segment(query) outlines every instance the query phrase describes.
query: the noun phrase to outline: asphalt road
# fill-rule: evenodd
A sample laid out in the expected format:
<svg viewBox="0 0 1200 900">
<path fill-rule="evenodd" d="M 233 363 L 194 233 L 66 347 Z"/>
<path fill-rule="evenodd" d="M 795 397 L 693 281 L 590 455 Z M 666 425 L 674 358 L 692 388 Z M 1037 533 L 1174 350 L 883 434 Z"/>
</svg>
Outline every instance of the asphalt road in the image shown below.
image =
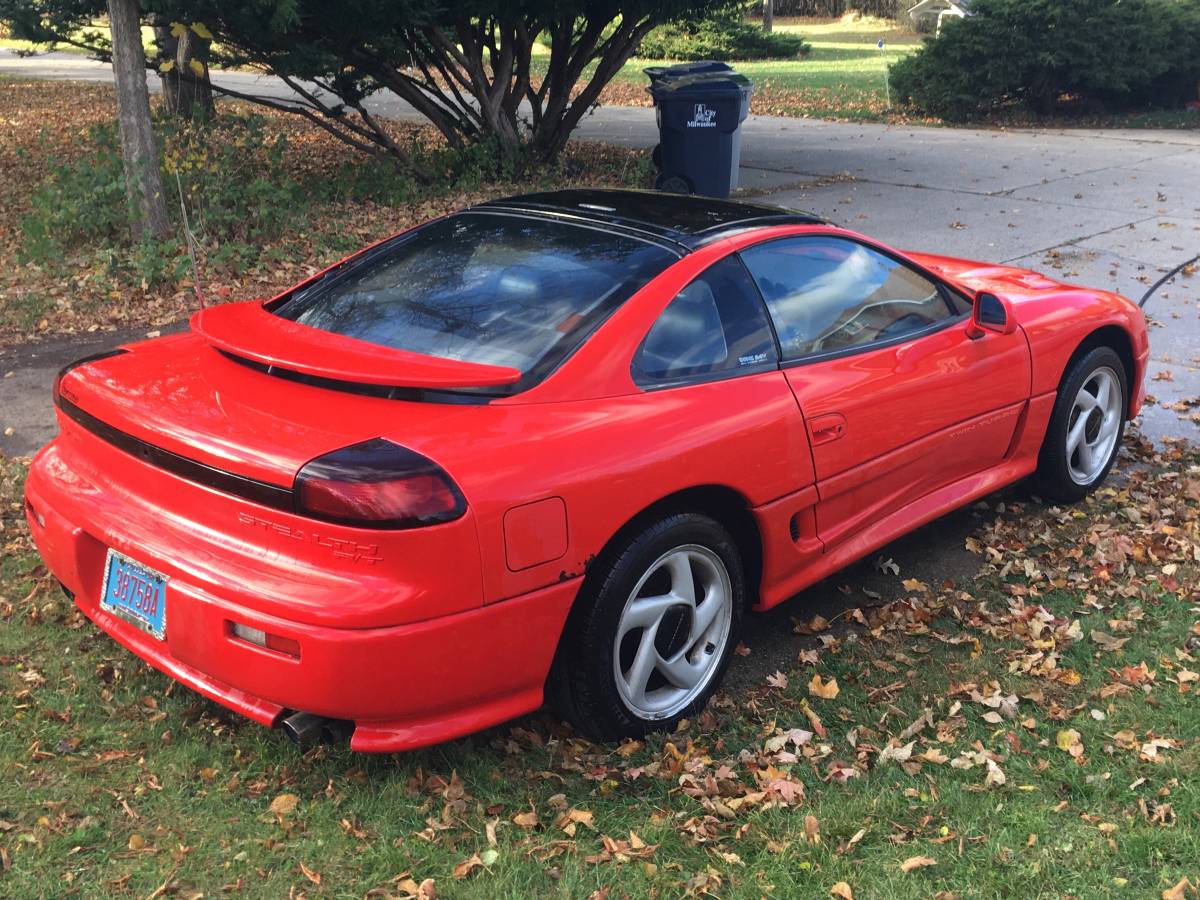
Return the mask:
<svg viewBox="0 0 1200 900">
<path fill-rule="evenodd" d="M 1161 273 L 1200 251 L 1200 131 L 1106 130 L 1002 131 L 857 124 L 752 116 L 744 123 L 742 188 L 771 202 L 810 210 L 899 247 L 1020 265 L 1083 284 L 1139 297 Z M 752 653 L 730 670 L 731 685 L 756 683 L 776 668 L 787 668 L 807 640 L 792 637 L 790 618 L 820 611 L 829 618 L 851 605 L 899 597 L 901 578 L 915 577 L 932 584 L 973 574 L 980 560 L 963 548 L 963 536 L 1003 497 L 990 497 L 987 502 L 948 516 L 885 548 L 882 555 L 899 565 L 900 577 L 875 570 L 872 556 L 769 614 L 751 619 L 745 640 Z M 1142 416 L 1141 431 L 1151 437 L 1200 439 L 1200 427 L 1161 404 L 1200 395 L 1200 277 L 1179 277 L 1151 300 L 1152 332 L 1151 392 L 1157 399 Z M 0 451 L 10 456 L 31 453 L 54 434 L 48 393 L 54 373 L 64 363 L 142 334 L 99 332 L 88 335 L 46 339 L 0 350 L 0 428 Z M 650 109 L 602 108 L 583 120 L 576 137 L 646 147 L 657 141 L 654 117 Z M 22 59 L 0 50 L 0 73 L 26 77 L 110 80 L 109 68 L 66 53 Z M 271 78 L 224 72 L 216 77 L 241 90 L 250 88 L 280 96 L 288 89 Z M 372 111 L 401 118 L 413 115 L 402 103 L 379 100 Z M 1027 499 L 1018 486 L 1005 497 Z"/>
</svg>

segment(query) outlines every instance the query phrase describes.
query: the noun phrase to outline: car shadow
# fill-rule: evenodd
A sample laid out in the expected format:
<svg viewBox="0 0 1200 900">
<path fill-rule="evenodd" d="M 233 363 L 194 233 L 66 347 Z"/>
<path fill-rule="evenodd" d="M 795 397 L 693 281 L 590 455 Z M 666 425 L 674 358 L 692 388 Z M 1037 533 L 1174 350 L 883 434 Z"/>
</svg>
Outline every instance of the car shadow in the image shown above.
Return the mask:
<svg viewBox="0 0 1200 900">
<path fill-rule="evenodd" d="M 763 686 L 767 676 L 778 670 L 786 671 L 795 666 L 800 651 L 821 645 L 818 636 L 795 634 L 792 620 L 809 621 L 818 614 L 833 624 L 832 635 L 845 630 L 844 614 L 856 607 L 878 606 L 912 595 L 901 582 L 915 578 L 936 588 L 947 580 L 958 583 L 975 577 L 983 563 L 983 557 L 966 549 L 964 540 L 994 515 L 997 504 L 1006 500 L 1029 500 L 1029 493 L 1016 487 L 988 496 L 979 502 L 946 515 L 902 537 L 766 612 L 751 614 L 744 619 L 741 642 L 750 654 L 736 655 L 726 675 L 722 690 L 727 693 Z M 900 571 L 884 571 L 875 564 L 879 561 L 891 560 Z"/>
</svg>

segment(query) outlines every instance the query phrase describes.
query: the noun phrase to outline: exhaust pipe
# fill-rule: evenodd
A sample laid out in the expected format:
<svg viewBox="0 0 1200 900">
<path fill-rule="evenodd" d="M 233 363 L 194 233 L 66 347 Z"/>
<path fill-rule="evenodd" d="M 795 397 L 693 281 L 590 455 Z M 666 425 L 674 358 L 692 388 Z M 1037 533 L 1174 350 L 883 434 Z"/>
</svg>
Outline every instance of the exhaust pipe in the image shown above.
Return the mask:
<svg viewBox="0 0 1200 900">
<path fill-rule="evenodd" d="M 348 740 L 354 729 L 353 721 L 334 719 L 305 712 L 296 712 L 282 719 L 281 727 L 286 736 L 297 745 L 306 749 L 320 743 L 336 744 Z"/>
</svg>

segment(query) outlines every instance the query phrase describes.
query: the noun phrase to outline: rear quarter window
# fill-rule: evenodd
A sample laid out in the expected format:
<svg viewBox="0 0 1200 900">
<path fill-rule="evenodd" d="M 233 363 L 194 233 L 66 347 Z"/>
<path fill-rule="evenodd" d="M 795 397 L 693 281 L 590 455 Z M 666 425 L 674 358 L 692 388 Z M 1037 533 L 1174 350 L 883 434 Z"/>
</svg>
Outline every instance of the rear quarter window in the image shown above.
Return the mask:
<svg viewBox="0 0 1200 900">
<path fill-rule="evenodd" d="M 778 361 L 775 342 L 762 302 L 746 270 L 737 257 L 728 257 L 712 265 L 678 293 L 649 330 L 635 357 L 633 371 L 634 382 L 643 387 L 658 387 L 756 372 L 775 367 Z"/>
</svg>

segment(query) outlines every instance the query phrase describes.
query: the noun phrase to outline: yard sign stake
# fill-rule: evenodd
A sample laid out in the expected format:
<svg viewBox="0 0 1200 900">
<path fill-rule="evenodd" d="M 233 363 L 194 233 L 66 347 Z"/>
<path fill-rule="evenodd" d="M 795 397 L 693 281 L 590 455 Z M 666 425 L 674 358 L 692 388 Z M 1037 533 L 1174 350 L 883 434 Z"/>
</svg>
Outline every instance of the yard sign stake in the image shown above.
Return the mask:
<svg viewBox="0 0 1200 900">
<path fill-rule="evenodd" d="M 892 106 L 890 96 L 890 80 L 888 68 L 884 51 L 885 49 L 885 40 L 881 37 L 877 42 L 877 47 L 880 52 L 880 56 L 884 66 L 885 89 L 887 100 L 887 109 L 890 113 Z"/>
</svg>

